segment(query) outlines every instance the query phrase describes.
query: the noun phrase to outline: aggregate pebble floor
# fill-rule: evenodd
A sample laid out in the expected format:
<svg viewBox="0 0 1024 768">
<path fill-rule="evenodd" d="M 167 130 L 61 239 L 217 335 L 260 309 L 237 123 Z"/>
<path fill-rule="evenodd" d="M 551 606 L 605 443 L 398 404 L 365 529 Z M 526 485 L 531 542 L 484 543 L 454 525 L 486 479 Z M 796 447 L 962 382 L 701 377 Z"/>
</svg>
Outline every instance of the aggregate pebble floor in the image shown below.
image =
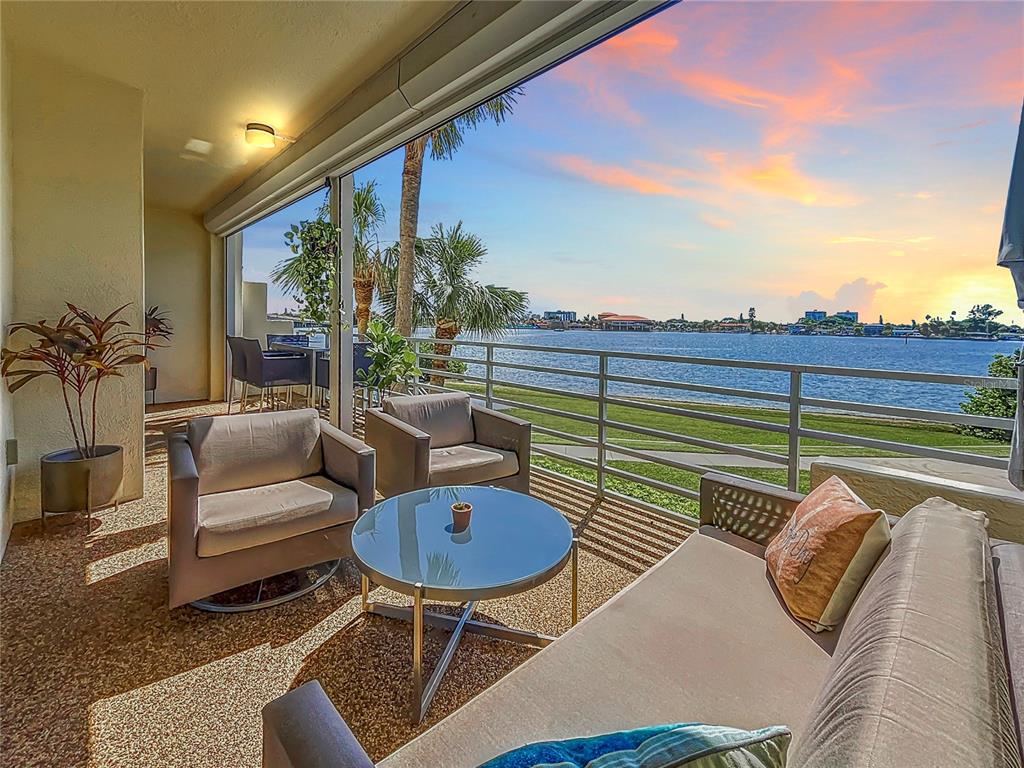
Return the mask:
<svg viewBox="0 0 1024 768">
<path fill-rule="evenodd" d="M 0 568 L 0 766 L 260 766 L 261 710 L 263 704 L 305 681 L 317 678 L 374 761 L 381 759 L 500 679 L 537 651 L 474 635 L 465 636 L 422 726 L 413 728 L 407 720 L 411 649 L 410 631 L 406 623 L 360 613 L 358 573 L 349 560 L 326 587 L 286 605 L 246 614 L 217 615 L 186 607 L 170 611 L 166 604 L 166 434 L 196 415 L 225 412 L 223 403 L 151 407 L 146 420 L 146 497 L 94 516 L 91 531 L 83 518 L 17 523 Z M 587 516 L 579 563 L 581 617 L 591 612 L 676 547 L 689 530 L 614 501 L 595 505 L 592 495 L 559 481 L 535 478 L 532 492 L 562 510 L 574 526 Z M 482 603 L 479 612 L 497 622 L 554 635 L 569 628 L 570 583 L 568 569 L 547 584 L 515 597 Z M 448 633 L 430 628 L 426 636 L 425 659 L 430 669 L 443 649 Z M 381 589 L 373 597 L 401 603 L 409 600 Z"/>
</svg>

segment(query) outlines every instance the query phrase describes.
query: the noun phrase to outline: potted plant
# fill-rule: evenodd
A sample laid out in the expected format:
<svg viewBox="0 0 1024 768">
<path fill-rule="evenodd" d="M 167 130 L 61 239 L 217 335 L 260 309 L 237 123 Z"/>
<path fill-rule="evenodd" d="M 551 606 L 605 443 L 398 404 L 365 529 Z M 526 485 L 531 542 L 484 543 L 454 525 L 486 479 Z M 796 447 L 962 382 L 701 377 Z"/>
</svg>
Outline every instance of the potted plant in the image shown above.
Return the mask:
<svg viewBox="0 0 1024 768">
<path fill-rule="evenodd" d="M 168 343 L 173 333 L 173 328 L 166 312 L 161 310 L 157 305 L 147 308 L 145 319 L 145 340 L 147 344 L 147 351 L 150 346 L 154 346 L 157 339 Z M 147 365 L 145 373 L 145 387 L 144 392 L 153 392 L 153 402 L 156 403 L 156 395 L 158 368 L 152 365 Z"/>
<path fill-rule="evenodd" d="M 129 305 L 123 305 L 105 317 L 94 315 L 69 303 L 67 312 L 52 325 L 43 320 L 37 323 L 17 323 L 10 326 L 10 337 L 24 333 L 36 337 L 30 345 L 17 350 L 6 348 L 0 350 L 0 373 L 7 381 L 9 392 L 14 393 L 37 377 L 52 376 L 59 380 L 64 409 L 75 445 L 41 457 L 41 504 L 43 512 L 68 512 L 85 509 L 89 512 L 117 501 L 123 475 L 123 447 L 97 443 L 98 395 L 101 383 L 110 378 L 123 376 L 123 368 L 135 365 L 147 365 L 145 352 L 156 344 L 145 335 L 127 330 L 128 323 L 118 317 Z"/>
<path fill-rule="evenodd" d="M 378 319 L 369 322 L 365 336 L 369 343 L 366 354 L 370 361 L 368 370 L 358 370 L 362 383 L 376 393 L 378 402 L 396 390 L 408 391 L 423 373 L 418 366 L 418 355 L 406 339 L 393 328 Z"/>
</svg>

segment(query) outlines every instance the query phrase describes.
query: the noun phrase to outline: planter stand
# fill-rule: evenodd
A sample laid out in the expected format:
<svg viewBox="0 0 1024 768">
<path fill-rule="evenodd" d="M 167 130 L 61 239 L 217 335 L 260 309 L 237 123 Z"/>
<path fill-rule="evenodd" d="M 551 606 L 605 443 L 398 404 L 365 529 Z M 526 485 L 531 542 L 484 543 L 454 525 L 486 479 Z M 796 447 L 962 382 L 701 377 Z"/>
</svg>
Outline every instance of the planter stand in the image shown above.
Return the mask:
<svg viewBox="0 0 1024 768">
<path fill-rule="evenodd" d="M 86 503 L 87 523 L 91 524 L 91 519 L 93 511 L 101 511 L 94 508 L 92 500 L 93 496 L 92 479 L 92 470 L 86 470 Z M 41 506 L 41 519 L 45 520 L 47 516 L 72 514 L 77 511 L 82 510 L 72 510 L 63 512 L 49 511 Z M 101 509 L 113 507 L 116 513 L 119 507 L 119 500 L 122 488 L 119 484 L 118 490 L 112 503 L 104 505 Z"/>
</svg>

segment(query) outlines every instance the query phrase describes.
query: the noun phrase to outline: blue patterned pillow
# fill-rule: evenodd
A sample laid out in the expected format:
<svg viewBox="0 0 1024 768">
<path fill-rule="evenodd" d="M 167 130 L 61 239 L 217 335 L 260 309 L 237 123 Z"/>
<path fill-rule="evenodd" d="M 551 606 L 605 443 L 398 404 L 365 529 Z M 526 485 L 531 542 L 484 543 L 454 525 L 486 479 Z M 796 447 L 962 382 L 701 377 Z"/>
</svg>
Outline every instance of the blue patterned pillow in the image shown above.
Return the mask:
<svg viewBox="0 0 1024 768">
<path fill-rule="evenodd" d="M 791 734 L 787 728 L 779 726 L 768 727 L 752 731 L 695 723 L 654 726 L 582 738 L 534 743 L 505 753 L 483 764 L 480 768 L 683 768 L 784 768 Z"/>
</svg>

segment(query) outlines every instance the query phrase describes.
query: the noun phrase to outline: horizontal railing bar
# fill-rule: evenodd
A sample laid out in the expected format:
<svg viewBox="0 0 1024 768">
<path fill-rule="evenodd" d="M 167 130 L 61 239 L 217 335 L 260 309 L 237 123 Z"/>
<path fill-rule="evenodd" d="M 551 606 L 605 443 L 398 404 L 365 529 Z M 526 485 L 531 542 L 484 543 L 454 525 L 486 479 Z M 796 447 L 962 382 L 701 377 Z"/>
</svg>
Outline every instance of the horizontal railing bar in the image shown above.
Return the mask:
<svg viewBox="0 0 1024 768">
<path fill-rule="evenodd" d="M 491 379 L 494 385 L 508 386 L 514 388 L 519 388 L 537 392 L 559 396 L 570 397 L 596 402 L 600 399 L 596 395 L 569 390 L 562 390 L 554 388 L 530 384 L 514 382 L 498 379 Z"/>
<path fill-rule="evenodd" d="M 699 493 L 691 489 L 685 488 L 612 467 L 606 466 L 604 469 L 605 474 L 613 476 L 643 485 L 646 485 L 659 490 L 688 498 L 695 501 L 699 501 Z"/>
<path fill-rule="evenodd" d="M 458 373 L 437 369 L 427 369 L 423 371 L 424 375 L 433 376 L 448 379 L 455 379 L 486 384 L 487 380 L 486 377 L 481 377 L 463 373 Z"/>
<path fill-rule="evenodd" d="M 1014 423 L 1012 419 L 925 409 L 910 408 L 848 401 L 829 400 L 817 398 L 802 398 L 799 403 L 806 406 L 836 410 L 840 410 L 926 421 L 933 421 L 954 424 L 962 424 L 999 429 L 1012 430 Z"/>
<path fill-rule="evenodd" d="M 842 434 L 819 430 L 800 428 L 800 436 L 832 442 L 908 454 L 928 458 L 934 458 L 1006 470 L 1008 464 L 1008 460 L 998 458 L 897 442 Z"/>
<path fill-rule="evenodd" d="M 814 375 L 888 379 L 926 383 L 944 384 L 975 388 L 983 387 L 1014 390 L 1018 387 L 1015 378 L 872 369 L 768 362 L 764 361 L 740 360 L 631 352 L 511 344 L 507 343 L 441 340 L 411 337 L 410 341 L 430 343 L 457 344 L 505 349 L 536 351 L 573 355 L 606 356 L 610 358 L 674 363 L 692 365 L 744 368 L 785 372 L 797 372 Z"/>
<path fill-rule="evenodd" d="M 536 444 L 531 446 L 531 452 L 550 457 L 555 459 L 562 460 L 579 465 L 594 471 L 598 471 L 598 463 L 576 457 L 561 454 L 552 450 L 544 448 Z"/>
<path fill-rule="evenodd" d="M 486 365 L 486 361 L 482 359 L 468 358 L 450 355 L 440 355 L 432 353 L 424 353 L 420 352 L 417 353 L 418 357 L 431 360 L 450 361 L 462 362 L 468 364 Z"/>
<path fill-rule="evenodd" d="M 606 442 L 605 446 L 607 451 L 622 453 L 649 463 L 653 463 L 693 473 L 698 475 L 702 475 L 712 472 L 745 481 L 750 479 L 721 467 L 695 464 L 668 459 L 654 455 L 642 450 L 637 450 Z"/>
<path fill-rule="evenodd" d="M 732 445 L 716 441 L 688 436 L 656 429 L 610 420 L 605 421 L 607 427 L 673 441 L 713 449 L 720 449 L 727 453 L 746 456 L 766 461 L 785 465 L 788 461 L 785 457 L 769 452 Z"/>
<path fill-rule="evenodd" d="M 554 429 L 533 424 L 531 428 L 533 432 L 537 432 L 548 435 L 578 442 L 580 444 L 589 447 L 598 448 L 600 445 L 596 439 L 577 435 L 559 430 Z"/>
<path fill-rule="evenodd" d="M 609 397 L 604 400 L 609 404 L 613 404 L 631 408 L 716 422 L 780 433 L 788 433 L 788 426 L 738 417 L 728 416 L 689 409 L 656 404 L 643 401 Z"/>
<path fill-rule="evenodd" d="M 531 365 L 494 360 L 491 365 L 498 367 L 529 371 L 545 373 L 557 375 L 565 375 L 591 379 L 599 379 L 600 375 L 595 372 L 584 371 L 552 367 Z"/>
<path fill-rule="evenodd" d="M 610 381 L 648 386 L 668 388 L 729 396 L 788 403 L 790 397 L 786 394 L 759 392 L 759 391 L 682 382 L 676 382 L 660 379 L 646 379 L 637 377 L 614 375 L 609 374 L 606 378 Z"/>
<path fill-rule="evenodd" d="M 599 420 L 595 417 L 578 413 L 531 404 L 523 403 L 523 402 L 495 396 L 491 400 L 496 403 L 512 407 L 521 408 L 555 416 L 566 417 L 592 424 L 597 424 Z"/>
</svg>

